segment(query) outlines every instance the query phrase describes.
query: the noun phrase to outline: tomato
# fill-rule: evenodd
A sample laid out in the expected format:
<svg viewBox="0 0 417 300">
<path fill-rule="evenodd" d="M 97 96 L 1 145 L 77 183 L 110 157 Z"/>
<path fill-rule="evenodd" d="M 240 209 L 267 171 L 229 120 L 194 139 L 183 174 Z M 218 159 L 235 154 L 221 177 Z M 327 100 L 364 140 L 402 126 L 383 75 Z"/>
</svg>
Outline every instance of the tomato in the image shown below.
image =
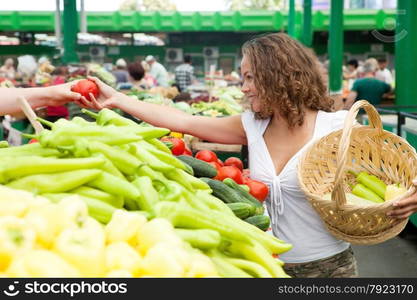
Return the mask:
<svg viewBox="0 0 417 300">
<path fill-rule="evenodd" d="M 250 170 L 248 169 L 243 169 L 242 174 L 245 178 L 248 177 L 246 178 L 250 177 Z"/>
<path fill-rule="evenodd" d="M 218 173 L 215 179 L 222 181 L 226 178 L 230 178 L 234 180 L 235 182 L 239 184 L 243 184 L 243 178 L 242 174 L 240 170 L 234 166 L 222 166 L 218 171 Z"/>
<path fill-rule="evenodd" d="M 185 144 L 185 149 L 182 155 L 192 156 L 192 152 Z"/>
<path fill-rule="evenodd" d="M 173 155 L 181 155 L 183 154 L 185 150 L 185 146 L 186 146 L 183 140 L 179 138 L 171 136 L 166 136 L 161 138 L 161 141 L 166 142 L 172 143 L 171 151 Z"/>
<path fill-rule="evenodd" d="M 221 165 L 219 166 L 224 166 L 224 163 L 219 159 L 218 158 L 217 163 Z"/>
<path fill-rule="evenodd" d="M 243 163 L 239 158 L 235 157 L 230 157 L 226 159 L 224 163 L 225 166 L 234 166 L 243 171 Z"/>
<path fill-rule="evenodd" d="M 71 91 L 78 93 L 85 97 L 87 100 L 92 101 L 92 99 L 90 99 L 90 92 L 96 99 L 99 95 L 99 89 L 96 83 L 91 80 L 87 79 L 83 79 L 79 81 L 75 84 L 75 85 L 71 87 Z"/>
<path fill-rule="evenodd" d="M 269 190 L 268 186 L 265 184 L 261 182 L 255 180 L 249 179 L 248 178 L 245 182 L 245 184 L 249 186 L 250 190 L 249 192 L 250 194 L 261 202 L 263 202 L 266 198 L 268 196 Z"/>
<path fill-rule="evenodd" d="M 36 139 L 32 139 L 27 143 L 29 144 L 34 143 L 38 143 L 38 140 Z"/>
<path fill-rule="evenodd" d="M 214 161 L 212 162 L 217 162 L 218 159 L 216 154 L 212 151 L 208 150 L 201 150 L 196 153 L 195 158 L 208 162 Z"/>
<path fill-rule="evenodd" d="M 217 172 L 219 172 L 219 171 L 222 166 L 217 162 L 208 162 L 209 164 L 216 168 Z"/>
</svg>

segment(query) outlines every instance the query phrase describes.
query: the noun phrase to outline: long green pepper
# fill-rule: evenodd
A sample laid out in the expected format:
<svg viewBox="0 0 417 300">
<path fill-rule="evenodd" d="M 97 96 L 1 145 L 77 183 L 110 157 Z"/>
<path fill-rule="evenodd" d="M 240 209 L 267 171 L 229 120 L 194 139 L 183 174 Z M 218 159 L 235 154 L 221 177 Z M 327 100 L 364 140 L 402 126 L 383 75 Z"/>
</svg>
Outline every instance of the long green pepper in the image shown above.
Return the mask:
<svg viewBox="0 0 417 300">
<path fill-rule="evenodd" d="M 136 199 L 141 195 L 137 188 L 131 183 L 127 181 L 112 175 L 106 172 L 101 172 L 101 175 L 87 184 L 88 186 L 102 190 L 113 195 L 120 196 L 124 197 L 126 202 L 130 199 Z"/>
<path fill-rule="evenodd" d="M 17 157 L 12 160 L 0 161 L 0 183 L 4 183 L 13 179 L 30 175 L 44 173 L 55 173 L 82 169 L 99 168 L 104 164 L 104 160 L 98 157 L 86 158 L 69 158 L 61 159 L 48 157 L 30 156 L 25 156 L 21 157 Z"/>
<path fill-rule="evenodd" d="M 137 177 L 132 183 L 140 192 L 141 196 L 136 198 L 135 199 L 137 203 L 140 210 L 143 210 L 148 212 L 154 214 L 154 207 L 159 201 L 159 197 L 158 193 L 153 186 L 152 181 L 149 177 Z"/>
<path fill-rule="evenodd" d="M 123 197 L 119 196 L 112 195 L 106 192 L 86 186 L 82 186 L 68 192 L 75 194 L 77 194 L 83 196 L 100 200 L 114 207 L 118 208 L 122 208 L 124 205 L 124 201 Z"/>
<path fill-rule="evenodd" d="M 45 174 L 40 174 L 23 177 L 11 182 L 6 185 L 11 188 L 26 190 L 35 193 L 60 193 L 69 191 L 92 181 L 99 177 L 104 173 L 100 170 L 94 169 L 89 169 L 87 170 L 82 170 Z"/>
</svg>

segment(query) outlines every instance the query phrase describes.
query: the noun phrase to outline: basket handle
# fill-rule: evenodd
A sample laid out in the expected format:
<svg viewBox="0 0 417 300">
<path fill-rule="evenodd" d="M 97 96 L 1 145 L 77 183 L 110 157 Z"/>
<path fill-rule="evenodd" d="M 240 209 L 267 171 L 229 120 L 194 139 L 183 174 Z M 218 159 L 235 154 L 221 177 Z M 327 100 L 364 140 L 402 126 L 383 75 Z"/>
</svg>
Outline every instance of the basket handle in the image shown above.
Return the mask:
<svg viewBox="0 0 417 300">
<path fill-rule="evenodd" d="M 335 179 L 334 188 L 332 192 L 332 199 L 336 199 L 336 207 L 338 208 L 346 204 L 346 200 L 345 193 L 342 186 L 343 179 L 345 172 L 345 168 L 350 142 L 354 121 L 360 109 L 363 108 L 366 112 L 369 118 L 369 122 L 372 127 L 378 130 L 381 136 L 383 132 L 383 128 L 381 119 L 375 107 L 365 100 L 359 100 L 361 101 L 356 101 L 349 111 L 344 123 L 344 126 L 338 149 L 337 156 L 336 154 L 337 162 L 337 169 L 335 175 Z"/>
</svg>

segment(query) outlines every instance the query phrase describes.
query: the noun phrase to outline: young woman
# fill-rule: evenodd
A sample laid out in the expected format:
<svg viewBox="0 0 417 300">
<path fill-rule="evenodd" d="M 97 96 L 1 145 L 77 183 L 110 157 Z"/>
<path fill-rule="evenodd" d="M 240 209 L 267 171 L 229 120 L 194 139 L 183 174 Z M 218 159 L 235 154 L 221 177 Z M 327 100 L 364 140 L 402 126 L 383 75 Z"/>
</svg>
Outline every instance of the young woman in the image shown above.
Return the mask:
<svg viewBox="0 0 417 300">
<path fill-rule="evenodd" d="M 251 110 L 239 115 L 222 118 L 213 118 L 189 115 L 176 109 L 138 101 L 121 94 L 94 78 L 102 93 L 98 99 L 88 103 L 83 97 L 81 103 L 93 108 L 118 108 L 150 124 L 193 135 L 212 142 L 230 144 L 241 144 L 248 145 L 250 174 L 253 179 L 263 181 L 270 186 L 270 195 L 266 201 L 268 212 L 271 217 L 274 235 L 292 244 L 293 248 L 279 257 L 285 262 L 285 270 L 291 277 L 357 277 L 356 262 L 349 244 L 343 241 L 335 239 L 326 229 L 319 216 L 314 210 L 299 187 L 297 176 L 297 164 L 302 153 L 312 142 L 333 131 L 342 128 L 347 111 L 331 112 L 333 101 L 328 97 L 318 65 L 317 59 L 311 51 L 285 34 L 279 33 L 261 36 L 247 42 L 243 46 L 243 58 L 241 64 L 243 79 L 242 89 L 250 105 Z M 408 217 L 412 212 L 417 210 L 417 196 L 404 200 L 395 213 L 401 218 Z"/>
</svg>

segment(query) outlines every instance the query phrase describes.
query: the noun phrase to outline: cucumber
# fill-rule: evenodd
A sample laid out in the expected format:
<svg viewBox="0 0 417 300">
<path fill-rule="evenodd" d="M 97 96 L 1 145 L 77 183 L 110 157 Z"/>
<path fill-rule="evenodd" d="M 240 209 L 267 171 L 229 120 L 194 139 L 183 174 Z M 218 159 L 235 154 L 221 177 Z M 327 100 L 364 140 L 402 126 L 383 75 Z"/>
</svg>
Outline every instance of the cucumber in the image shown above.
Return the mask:
<svg viewBox="0 0 417 300">
<path fill-rule="evenodd" d="M 224 185 L 225 184 L 236 191 L 239 195 L 241 197 L 247 200 L 243 202 L 249 203 L 256 207 L 256 213 L 257 215 L 261 215 L 264 213 L 264 209 L 262 203 L 255 198 L 241 186 L 234 181 L 233 179 L 229 178 L 225 178 L 223 181 Z"/>
<path fill-rule="evenodd" d="M 194 176 L 194 171 L 193 169 L 189 164 L 182 160 L 180 160 L 183 164 L 185 167 L 185 171 L 189 174 L 193 176 Z"/>
<path fill-rule="evenodd" d="M 263 215 L 256 215 L 244 219 L 244 221 L 253 225 L 264 231 L 265 231 L 269 228 L 270 224 L 270 220 L 269 216 Z"/>
<path fill-rule="evenodd" d="M 176 157 L 190 166 L 192 167 L 194 174 L 195 177 L 205 177 L 212 178 L 216 176 L 217 175 L 217 171 L 215 167 L 206 162 L 187 155 L 180 155 Z"/>
<path fill-rule="evenodd" d="M 228 203 L 235 203 L 242 202 L 242 198 L 239 196 L 237 192 L 222 182 L 218 180 L 211 179 L 209 178 L 203 177 L 199 179 L 207 183 L 213 191 L 212 195 L 222 200 L 223 202 Z"/>
<path fill-rule="evenodd" d="M 238 218 L 243 219 L 247 218 L 255 213 L 255 207 L 254 207 L 250 204 L 249 204 L 242 202 L 238 202 L 236 203 L 228 203 L 227 205 L 233 212 Z"/>
</svg>

